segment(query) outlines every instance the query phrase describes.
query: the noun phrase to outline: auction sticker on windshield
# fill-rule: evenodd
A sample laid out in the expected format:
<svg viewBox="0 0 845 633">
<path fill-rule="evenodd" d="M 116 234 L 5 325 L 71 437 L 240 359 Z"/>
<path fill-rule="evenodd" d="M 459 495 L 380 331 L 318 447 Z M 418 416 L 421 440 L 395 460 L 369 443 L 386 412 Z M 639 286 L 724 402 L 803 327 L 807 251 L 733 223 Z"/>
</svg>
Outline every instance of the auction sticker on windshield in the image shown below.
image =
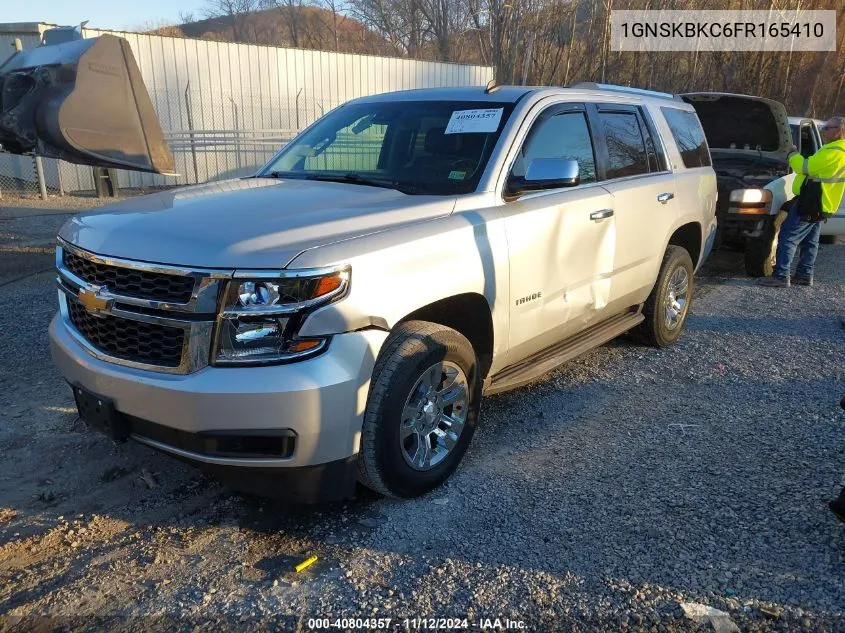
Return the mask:
<svg viewBox="0 0 845 633">
<path fill-rule="evenodd" d="M 503 114 L 503 108 L 496 109 L 479 109 L 455 111 L 452 114 L 444 134 L 477 133 L 492 133 L 497 131 L 500 122 Z"/>
</svg>

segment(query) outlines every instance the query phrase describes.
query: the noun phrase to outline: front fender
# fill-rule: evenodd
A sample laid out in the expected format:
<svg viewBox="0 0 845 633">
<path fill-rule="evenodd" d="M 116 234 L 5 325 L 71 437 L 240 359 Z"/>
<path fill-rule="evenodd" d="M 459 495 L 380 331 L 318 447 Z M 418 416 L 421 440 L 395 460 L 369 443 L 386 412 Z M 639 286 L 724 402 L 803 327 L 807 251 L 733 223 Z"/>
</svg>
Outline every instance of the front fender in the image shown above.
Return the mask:
<svg viewBox="0 0 845 633">
<path fill-rule="evenodd" d="M 461 294 L 474 293 L 483 296 L 491 310 L 494 330 L 494 355 L 500 341 L 507 341 L 509 290 L 509 270 L 504 226 L 494 208 L 486 212 L 476 211 L 457 213 L 448 217 L 307 251 L 293 261 L 290 268 L 302 268 L 348 262 L 351 267 L 350 291 L 343 300 L 320 309 L 308 316 L 300 331 L 300 336 L 321 336 L 373 327 L 390 330 L 407 315 L 438 301 Z"/>
<path fill-rule="evenodd" d="M 776 215 L 781 209 L 786 202 L 794 197 L 792 188 L 796 175 L 795 173 L 790 173 L 785 176 L 778 178 L 768 184 L 763 188 L 772 192 L 772 204 L 770 210 L 770 215 Z"/>
</svg>

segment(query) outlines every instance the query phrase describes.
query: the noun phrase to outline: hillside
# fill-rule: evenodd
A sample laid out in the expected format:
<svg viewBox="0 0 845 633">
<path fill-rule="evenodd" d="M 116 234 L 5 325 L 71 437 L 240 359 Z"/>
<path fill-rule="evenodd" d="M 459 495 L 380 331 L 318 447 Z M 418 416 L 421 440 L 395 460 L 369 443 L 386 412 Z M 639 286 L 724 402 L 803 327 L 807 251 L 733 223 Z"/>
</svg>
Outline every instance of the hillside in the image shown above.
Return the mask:
<svg viewBox="0 0 845 633">
<path fill-rule="evenodd" d="M 390 43 L 359 21 L 344 15 L 314 6 L 281 7 L 234 15 L 224 15 L 178 25 L 158 28 L 150 32 L 163 35 L 187 37 L 232 42 L 238 42 L 286 47 L 334 51 L 352 53 L 396 56 L 400 54 Z"/>
</svg>

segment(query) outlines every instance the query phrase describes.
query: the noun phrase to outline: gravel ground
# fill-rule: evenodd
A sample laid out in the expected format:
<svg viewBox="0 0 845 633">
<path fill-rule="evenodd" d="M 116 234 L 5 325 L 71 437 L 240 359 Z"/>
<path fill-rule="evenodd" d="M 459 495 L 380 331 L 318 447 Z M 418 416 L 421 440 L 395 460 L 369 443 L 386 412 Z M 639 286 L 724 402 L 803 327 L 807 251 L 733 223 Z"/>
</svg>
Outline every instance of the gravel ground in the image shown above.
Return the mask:
<svg viewBox="0 0 845 633">
<path fill-rule="evenodd" d="M 688 620 L 679 604 L 692 601 L 721 609 L 744 631 L 845 631 L 845 529 L 825 508 L 845 473 L 845 417 L 837 405 L 845 390 L 845 334 L 838 320 L 845 315 L 845 244 L 822 246 L 814 288 L 764 289 L 731 275 L 739 258 L 720 254 L 704 270 L 686 335 L 672 348 L 656 351 L 623 340 L 597 349 L 527 388 L 487 399 L 473 444 L 461 468 L 445 487 L 413 502 L 381 499 L 365 492 L 347 503 L 318 507 L 291 507 L 233 493 L 202 473 L 136 444 L 115 445 L 77 421 L 70 394 L 50 362 L 45 328 L 56 307 L 51 268 L 53 234 L 67 216 L 55 211 L 0 210 L 0 449 L 0 629 L 218 630 L 222 629 L 312 630 L 308 617 L 390 617 L 393 627 L 412 617 L 460 617 L 471 626 L 487 618 L 511 618 L 530 630 L 711 631 L 713 626 Z M 313 554 L 319 560 L 300 574 L 292 566 Z"/>
<path fill-rule="evenodd" d="M 67 196 L 49 195 L 46 200 L 42 200 L 38 194 L 19 195 L 5 191 L 0 191 L 0 216 L 10 208 L 18 210 L 27 209 L 35 213 L 53 210 L 64 211 L 72 209 L 79 211 L 108 204 L 117 200 L 162 190 L 166 190 L 173 187 L 151 187 L 143 189 L 120 189 L 118 198 L 99 198 L 92 192 L 78 192 Z"/>
</svg>

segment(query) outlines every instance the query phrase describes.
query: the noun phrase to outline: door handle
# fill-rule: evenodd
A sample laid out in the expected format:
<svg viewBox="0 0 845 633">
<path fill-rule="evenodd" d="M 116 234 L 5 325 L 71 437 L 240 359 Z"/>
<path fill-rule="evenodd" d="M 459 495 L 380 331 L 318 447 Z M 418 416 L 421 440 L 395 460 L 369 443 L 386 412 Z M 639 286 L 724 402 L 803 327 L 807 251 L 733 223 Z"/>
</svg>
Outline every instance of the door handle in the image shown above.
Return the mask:
<svg viewBox="0 0 845 633">
<path fill-rule="evenodd" d="M 665 204 L 670 200 L 674 198 L 674 193 L 670 192 L 666 192 L 662 193 L 657 196 L 657 200 L 662 203 Z"/>
<path fill-rule="evenodd" d="M 612 209 L 604 209 L 597 211 L 593 212 L 589 215 L 591 220 L 596 221 L 607 218 L 613 216 L 614 212 Z"/>
</svg>

